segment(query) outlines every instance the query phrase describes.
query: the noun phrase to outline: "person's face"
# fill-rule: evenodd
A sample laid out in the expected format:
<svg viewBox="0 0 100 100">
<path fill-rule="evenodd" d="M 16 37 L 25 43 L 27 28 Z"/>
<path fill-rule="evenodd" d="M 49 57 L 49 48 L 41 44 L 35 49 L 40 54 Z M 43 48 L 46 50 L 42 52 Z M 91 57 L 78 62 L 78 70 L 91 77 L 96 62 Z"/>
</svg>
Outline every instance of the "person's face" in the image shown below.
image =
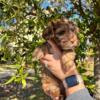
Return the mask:
<svg viewBox="0 0 100 100">
<path fill-rule="evenodd" d="M 77 46 L 78 42 L 78 40 L 76 34 L 72 32 L 68 33 L 69 32 L 62 32 L 64 33 L 59 34 L 61 33 L 57 34 L 56 34 L 55 38 L 58 45 L 59 47 L 60 45 L 61 49 L 65 50 L 72 49 Z"/>
</svg>

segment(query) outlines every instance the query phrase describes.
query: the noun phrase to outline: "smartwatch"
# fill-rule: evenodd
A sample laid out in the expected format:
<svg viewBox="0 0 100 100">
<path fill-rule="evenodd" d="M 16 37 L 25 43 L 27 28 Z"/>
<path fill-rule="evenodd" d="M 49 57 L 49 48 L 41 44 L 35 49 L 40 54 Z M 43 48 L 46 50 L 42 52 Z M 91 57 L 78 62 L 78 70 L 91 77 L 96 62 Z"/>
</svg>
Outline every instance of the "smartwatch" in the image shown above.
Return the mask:
<svg viewBox="0 0 100 100">
<path fill-rule="evenodd" d="M 68 88 L 78 85 L 78 84 L 83 82 L 83 81 L 80 75 L 73 75 L 66 77 L 64 80 L 64 84 L 68 85 L 67 86 L 67 88 Z"/>
</svg>

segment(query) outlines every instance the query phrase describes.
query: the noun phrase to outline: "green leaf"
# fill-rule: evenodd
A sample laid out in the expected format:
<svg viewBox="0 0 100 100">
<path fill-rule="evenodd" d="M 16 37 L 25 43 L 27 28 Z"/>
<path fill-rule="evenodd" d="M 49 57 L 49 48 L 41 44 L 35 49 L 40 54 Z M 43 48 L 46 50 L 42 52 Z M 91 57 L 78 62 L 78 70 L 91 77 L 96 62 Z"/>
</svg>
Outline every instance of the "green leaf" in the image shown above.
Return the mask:
<svg viewBox="0 0 100 100">
<path fill-rule="evenodd" d="M 23 78 L 26 78 L 28 75 L 28 73 L 25 73 L 23 76 Z"/>
<path fill-rule="evenodd" d="M 19 72 L 22 76 L 23 72 L 23 67 L 22 65 L 19 71 Z"/>
<path fill-rule="evenodd" d="M 14 80 L 14 81 L 18 83 L 22 82 L 21 81 L 21 77 L 19 77 Z"/>
<path fill-rule="evenodd" d="M 26 86 L 26 80 L 24 79 L 22 79 L 22 88 L 25 88 Z"/>
<path fill-rule="evenodd" d="M 5 86 L 7 84 L 9 84 L 15 80 L 17 78 L 15 76 L 11 77 L 5 84 L 4 82 Z"/>
</svg>

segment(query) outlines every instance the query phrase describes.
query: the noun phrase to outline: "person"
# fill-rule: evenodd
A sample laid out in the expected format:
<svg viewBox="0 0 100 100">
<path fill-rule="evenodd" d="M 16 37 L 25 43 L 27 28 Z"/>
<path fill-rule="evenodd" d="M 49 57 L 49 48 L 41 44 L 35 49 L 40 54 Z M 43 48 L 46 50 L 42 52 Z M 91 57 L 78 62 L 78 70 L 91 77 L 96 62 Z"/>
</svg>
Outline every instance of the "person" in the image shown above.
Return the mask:
<svg viewBox="0 0 100 100">
<path fill-rule="evenodd" d="M 68 69 L 67 73 L 65 74 L 62 69 L 61 56 L 62 56 L 61 52 L 56 45 L 52 40 L 48 40 L 48 42 L 51 46 L 54 51 L 53 54 L 48 54 L 48 53 L 40 59 L 40 62 L 46 65 L 46 66 L 52 73 L 53 74 L 62 81 L 66 91 L 66 100 L 94 100 L 90 95 L 86 87 L 85 86 L 83 81 L 79 73 L 78 72 L 76 67 L 75 67 Z M 81 82 L 76 82 L 75 78 L 77 77 L 78 76 L 80 77 L 78 78 L 80 81 Z"/>
</svg>

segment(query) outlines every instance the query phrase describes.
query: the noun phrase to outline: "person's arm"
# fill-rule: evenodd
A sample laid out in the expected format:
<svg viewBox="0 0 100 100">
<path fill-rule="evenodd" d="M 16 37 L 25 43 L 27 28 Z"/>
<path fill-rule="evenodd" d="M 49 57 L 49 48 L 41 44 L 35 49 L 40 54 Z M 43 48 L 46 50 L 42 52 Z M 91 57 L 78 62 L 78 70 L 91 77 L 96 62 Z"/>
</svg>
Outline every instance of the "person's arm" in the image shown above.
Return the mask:
<svg viewBox="0 0 100 100">
<path fill-rule="evenodd" d="M 71 70 L 73 71 L 69 71 L 68 75 L 67 73 L 67 77 L 65 77 L 62 81 L 64 85 L 66 92 L 66 100 L 92 100 L 94 99 L 90 96 L 89 92 L 85 86 L 83 81 L 81 75 L 80 76 L 76 68 L 74 69 Z M 65 79 L 72 76 L 73 75 L 75 75 L 77 78 L 79 82 L 77 85 L 70 87 L 68 87 L 66 82 Z"/>
<path fill-rule="evenodd" d="M 93 100 L 85 86 L 83 82 L 81 82 L 78 84 L 72 87 L 67 87 L 67 83 L 64 82 L 65 78 L 66 78 L 72 75 L 79 75 L 78 70 L 77 72 L 76 66 L 72 67 L 68 70 L 66 74 L 64 73 L 62 69 L 61 57 L 61 53 L 58 49 L 57 51 L 57 47 L 55 47 L 55 45 L 51 42 L 49 42 L 54 49 L 55 49 L 54 52 L 55 50 L 54 54 L 46 54 L 42 59 L 41 57 L 41 61 L 40 59 L 41 63 L 48 65 L 47 68 L 57 77 L 63 82 L 64 86 L 65 86 L 67 99 L 65 100 Z"/>
<path fill-rule="evenodd" d="M 85 88 L 84 82 L 82 81 L 77 84 L 77 85 L 70 87 L 68 87 L 66 81 L 64 79 L 63 82 L 66 92 L 66 96 L 68 96 L 84 88 Z M 76 77 L 80 77 L 80 75 L 76 74 L 72 74 L 76 76 Z M 66 79 L 68 77 L 67 75 Z M 80 80 L 82 80 L 81 78 Z M 70 76 L 69 75 L 69 77 L 70 77 Z"/>
</svg>

